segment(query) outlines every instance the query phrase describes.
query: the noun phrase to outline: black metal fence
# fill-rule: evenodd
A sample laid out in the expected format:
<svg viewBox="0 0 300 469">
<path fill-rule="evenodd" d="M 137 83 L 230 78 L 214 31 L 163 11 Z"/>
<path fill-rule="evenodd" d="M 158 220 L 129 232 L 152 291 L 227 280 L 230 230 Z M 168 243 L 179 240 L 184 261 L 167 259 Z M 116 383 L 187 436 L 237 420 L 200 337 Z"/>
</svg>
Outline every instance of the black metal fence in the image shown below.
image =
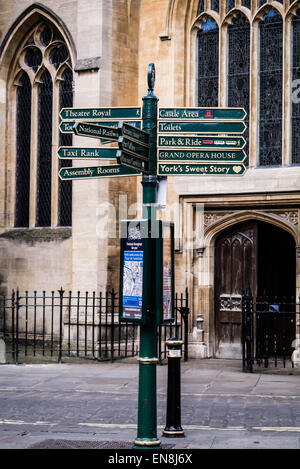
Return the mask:
<svg viewBox="0 0 300 469">
<path fill-rule="evenodd" d="M 253 372 L 255 366 L 267 368 L 272 366 L 276 367 L 283 366 L 284 368 L 288 366 L 294 368 L 293 355 L 300 337 L 300 303 L 296 303 L 295 298 L 259 297 L 254 301 L 249 287 L 242 296 L 242 336 L 243 358 L 243 371 L 248 372 Z"/>
<path fill-rule="evenodd" d="M 17 364 L 36 357 L 45 360 L 56 360 L 60 363 L 63 358 L 88 358 L 98 360 L 112 360 L 137 356 L 139 352 L 139 324 L 119 322 L 119 306 L 117 293 L 113 290 L 104 293 L 88 292 L 83 293 L 79 291 L 75 294 L 70 291 L 66 292 L 62 289 L 47 294 L 45 290 L 40 295 L 36 290 L 31 295 L 27 290 L 22 295 L 18 289 L 12 292 L 10 296 L 2 295 L 0 301 L 0 334 L 6 343 L 6 354 L 7 360 Z M 187 333 L 188 329 L 188 290 L 184 294 L 176 294 L 174 300 L 174 312 L 175 320 L 173 324 L 157 326 L 157 351 L 160 364 L 166 357 L 167 352 L 165 342 L 171 337 L 178 337 L 186 341 L 184 345 L 185 360 L 188 359 Z"/>
</svg>

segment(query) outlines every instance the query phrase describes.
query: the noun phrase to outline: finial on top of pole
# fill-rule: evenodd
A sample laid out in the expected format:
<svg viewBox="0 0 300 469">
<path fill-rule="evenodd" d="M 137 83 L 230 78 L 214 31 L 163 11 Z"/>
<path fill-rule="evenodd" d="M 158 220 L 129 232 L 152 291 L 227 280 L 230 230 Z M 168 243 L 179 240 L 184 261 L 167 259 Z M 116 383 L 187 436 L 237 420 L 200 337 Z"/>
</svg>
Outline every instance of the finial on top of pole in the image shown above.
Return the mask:
<svg viewBox="0 0 300 469">
<path fill-rule="evenodd" d="M 147 73 L 148 79 L 148 91 L 152 91 L 154 90 L 155 82 L 155 67 L 154 63 L 150 63 L 148 66 L 148 75 Z"/>
</svg>

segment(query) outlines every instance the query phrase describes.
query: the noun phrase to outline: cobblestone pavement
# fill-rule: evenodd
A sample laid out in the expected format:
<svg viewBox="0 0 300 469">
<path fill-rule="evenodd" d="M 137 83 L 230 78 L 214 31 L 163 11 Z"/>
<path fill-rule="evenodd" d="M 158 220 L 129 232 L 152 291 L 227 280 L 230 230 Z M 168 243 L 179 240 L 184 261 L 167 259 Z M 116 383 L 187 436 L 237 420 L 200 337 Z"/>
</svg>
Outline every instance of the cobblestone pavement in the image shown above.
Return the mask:
<svg viewBox="0 0 300 469">
<path fill-rule="evenodd" d="M 138 386 L 138 365 L 134 363 L 117 363 L 25 365 L 0 365 L 0 448 L 28 448 L 34 445 L 39 448 L 45 440 L 83 441 L 90 442 L 91 447 L 97 447 L 96 441 L 124 442 L 125 446 L 136 438 Z M 162 441 L 163 447 L 188 448 L 300 448 L 300 375 L 295 372 L 291 375 L 282 373 L 266 374 L 259 373 L 247 374 L 241 372 L 239 362 L 227 360 L 191 360 L 181 366 L 181 419 L 186 438 L 170 439 L 160 436 L 165 424 L 167 381 L 167 366 L 157 367 L 157 408 L 158 436 Z"/>
</svg>

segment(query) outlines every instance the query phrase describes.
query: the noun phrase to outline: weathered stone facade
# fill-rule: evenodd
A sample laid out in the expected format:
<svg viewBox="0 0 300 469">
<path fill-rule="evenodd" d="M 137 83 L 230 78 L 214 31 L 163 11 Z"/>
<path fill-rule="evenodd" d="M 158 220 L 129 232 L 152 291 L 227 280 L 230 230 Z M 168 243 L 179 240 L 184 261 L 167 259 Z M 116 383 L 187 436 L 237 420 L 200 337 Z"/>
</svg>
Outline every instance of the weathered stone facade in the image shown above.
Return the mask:
<svg viewBox="0 0 300 469">
<path fill-rule="evenodd" d="M 227 106 L 226 29 L 232 18 L 239 12 L 246 16 L 251 26 L 249 166 L 244 177 L 168 177 L 167 208 L 161 212 L 161 218 L 176 222 L 176 289 L 181 292 L 188 285 L 191 299 L 190 330 L 191 334 L 191 350 L 195 356 L 215 355 L 214 247 L 217 236 L 225 229 L 247 220 L 259 220 L 279 227 L 291 234 L 297 247 L 296 274 L 296 295 L 300 295 L 300 216 L 300 166 L 291 164 L 291 55 L 291 21 L 300 5 L 298 1 L 269 1 L 261 7 L 257 0 L 251 1 L 251 9 L 246 8 L 241 0 L 236 0 L 235 9 L 227 12 L 225 0 L 220 1 L 220 13 L 212 9 L 211 0 L 204 0 L 204 11 L 197 14 L 198 0 L 115 0 L 63 1 L 49 0 L 39 3 L 27 0 L 1 0 L 0 5 L 0 135 L 1 140 L 0 207 L 0 284 L 3 291 L 18 286 L 22 289 L 58 289 L 62 284 L 66 290 L 101 290 L 118 285 L 119 251 L 118 229 L 109 238 L 100 236 L 105 201 L 115 208 L 115 219 L 141 215 L 141 179 L 132 177 L 73 182 L 72 228 L 57 226 L 57 203 L 58 197 L 57 164 L 58 130 L 53 130 L 53 172 L 51 218 L 51 227 L 35 227 L 35 185 L 30 186 L 30 222 L 28 228 L 14 227 L 16 148 L 15 114 L 16 110 L 15 68 L 22 43 L 36 24 L 46 20 L 58 30 L 67 45 L 74 74 L 74 107 L 127 106 L 142 106 L 142 98 L 146 93 L 146 72 L 148 63 L 154 62 L 156 69 L 155 93 L 159 98 L 159 106 L 197 106 L 196 91 L 197 70 L 196 37 L 203 21 L 211 17 L 219 27 L 219 63 L 218 106 Z M 282 166 L 258 167 L 258 24 L 267 6 L 272 6 L 282 16 L 284 41 L 283 68 L 283 125 Z M 203 222 L 204 232 L 196 235 L 196 243 L 187 247 L 187 231 L 196 228 L 196 206 L 204 207 Z M 73 146 L 98 146 L 97 141 L 86 142 L 85 138 L 73 136 Z M 58 108 L 53 114 L 53 129 L 58 129 Z M 31 171 L 36 172 L 33 151 Z M 124 209 L 126 205 L 133 210 L 129 215 Z M 74 162 L 73 166 L 82 166 L 82 162 Z M 120 210 L 120 195 L 123 206 Z"/>
</svg>

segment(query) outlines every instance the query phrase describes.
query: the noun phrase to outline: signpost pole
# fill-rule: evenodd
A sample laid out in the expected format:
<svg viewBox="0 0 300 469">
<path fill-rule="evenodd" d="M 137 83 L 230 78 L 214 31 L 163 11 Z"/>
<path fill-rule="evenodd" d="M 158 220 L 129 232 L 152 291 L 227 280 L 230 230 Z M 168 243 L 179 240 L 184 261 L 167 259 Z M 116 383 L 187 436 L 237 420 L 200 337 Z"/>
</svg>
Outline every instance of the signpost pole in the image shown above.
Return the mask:
<svg viewBox="0 0 300 469">
<path fill-rule="evenodd" d="M 156 312 L 154 307 L 153 310 L 149 310 L 147 316 L 147 321 L 140 324 L 140 346 L 139 371 L 138 423 L 137 434 L 134 447 L 135 449 L 140 448 L 156 449 L 160 448 L 160 441 L 157 437 L 157 413 L 156 390 L 156 368 L 158 360 L 156 346 Z M 154 64 L 149 64 L 148 71 L 148 93 L 143 99 L 143 130 L 150 132 L 149 167 L 149 175 L 144 175 L 142 180 L 143 192 L 143 218 L 148 220 L 148 224 L 155 224 L 156 216 L 152 217 L 155 212 L 151 209 L 156 202 L 157 184 L 156 168 L 157 122 L 157 106 L 158 98 L 153 94 L 155 74 Z M 151 272 L 145 272 L 144 280 L 149 288 L 154 288 L 155 283 L 154 278 L 150 281 Z M 149 297 L 155 297 L 154 291 Z M 153 227 L 150 225 L 150 232 Z M 155 252 L 152 258 L 155 259 Z"/>
</svg>

